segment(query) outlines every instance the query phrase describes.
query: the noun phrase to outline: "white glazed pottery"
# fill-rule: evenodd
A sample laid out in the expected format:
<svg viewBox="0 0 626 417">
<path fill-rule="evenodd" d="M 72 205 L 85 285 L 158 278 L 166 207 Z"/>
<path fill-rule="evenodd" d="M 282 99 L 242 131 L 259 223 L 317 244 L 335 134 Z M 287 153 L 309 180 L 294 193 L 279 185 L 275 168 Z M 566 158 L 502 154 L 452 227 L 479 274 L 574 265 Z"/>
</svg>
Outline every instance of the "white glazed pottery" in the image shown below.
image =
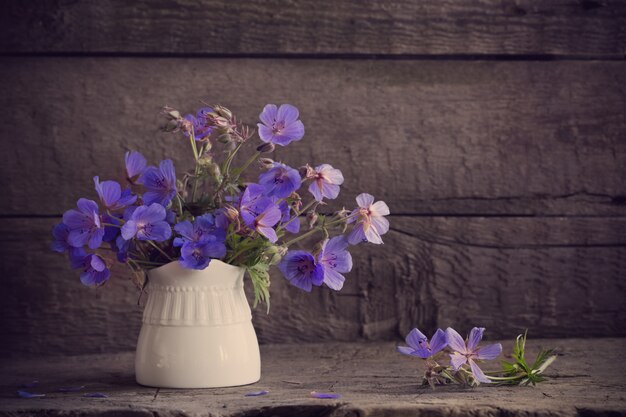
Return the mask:
<svg viewBox="0 0 626 417">
<path fill-rule="evenodd" d="M 204 388 L 234 386 L 254 383 L 260 379 L 260 356 L 258 343 L 251 319 L 251 312 L 243 288 L 244 268 L 233 266 L 214 259 L 205 270 L 185 269 L 176 261 L 150 271 L 147 289 L 148 299 L 143 316 L 143 322 L 138 341 L 135 364 L 136 380 L 141 385 L 169 388 Z"/>
</svg>

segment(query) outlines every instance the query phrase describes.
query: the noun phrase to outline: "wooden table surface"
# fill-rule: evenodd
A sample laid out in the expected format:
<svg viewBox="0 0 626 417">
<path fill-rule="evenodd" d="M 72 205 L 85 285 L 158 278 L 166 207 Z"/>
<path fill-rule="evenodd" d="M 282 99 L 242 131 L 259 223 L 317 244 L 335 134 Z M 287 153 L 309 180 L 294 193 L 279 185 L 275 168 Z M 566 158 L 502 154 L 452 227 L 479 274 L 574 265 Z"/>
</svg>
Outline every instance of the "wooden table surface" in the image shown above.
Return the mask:
<svg viewBox="0 0 626 417">
<path fill-rule="evenodd" d="M 535 387 L 482 386 L 472 389 L 449 386 L 432 390 L 419 384 L 421 360 L 403 356 L 395 352 L 394 343 L 358 344 L 336 343 L 262 346 L 262 381 L 249 386 L 229 388 L 181 390 L 143 387 L 135 384 L 133 370 L 134 352 L 112 354 L 40 358 L 24 360 L 2 361 L 0 384 L 0 415 L 111 416 L 407 416 L 423 415 L 448 416 L 464 415 L 481 416 L 529 415 L 538 416 L 609 416 L 626 415 L 626 391 L 624 355 L 626 351 L 626 339 L 545 339 L 528 341 L 529 355 L 533 356 L 539 347 L 553 347 L 558 349 L 559 357 L 547 373 L 551 379 Z M 46 394 L 44 398 L 27 399 L 16 396 L 20 385 L 37 379 L 40 383 L 27 391 Z M 334 401 L 310 398 L 310 391 L 339 393 L 342 397 Z M 57 392 L 60 387 L 87 385 L 80 392 Z M 267 389 L 270 394 L 260 397 L 245 397 L 245 393 Z M 93 392 L 105 393 L 108 398 L 87 398 L 82 395 Z M 511 341 L 503 342 L 505 354 L 511 351 Z M 485 368 L 498 367 L 495 362 Z"/>
</svg>

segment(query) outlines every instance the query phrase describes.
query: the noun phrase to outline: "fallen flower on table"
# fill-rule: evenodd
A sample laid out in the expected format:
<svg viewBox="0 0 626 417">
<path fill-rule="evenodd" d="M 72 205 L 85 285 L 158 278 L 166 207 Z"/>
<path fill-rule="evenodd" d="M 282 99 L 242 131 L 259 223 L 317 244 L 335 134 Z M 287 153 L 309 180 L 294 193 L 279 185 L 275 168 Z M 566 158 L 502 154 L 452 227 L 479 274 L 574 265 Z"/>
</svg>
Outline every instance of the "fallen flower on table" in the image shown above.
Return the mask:
<svg viewBox="0 0 626 417">
<path fill-rule="evenodd" d="M 45 394 L 40 394 L 32 393 L 25 391 L 19 390 L 17 393 L 19 397 L 31 399 L 32 398 L 40 398 L 45 396 Z"/>
<path fill-rule="evenodd" d="M 337 399 L 341 397 L 341 395 L 336 393 L 322 393 L 313 391 L 310 394 L 311 397 L 319 399 Z"/>
<path fill-rule="evenodd" d="M 255 391 L 244 394 L 244 396 L 249 397 L 261 396 L 266 395 L 270 392 L 266 390 L 262 390 L 260 391 Z"/>
<path fill-rule="evenodd" d="M 97 392 L 93 393 L 86 393 L 82 396 L 84 397 L 91 398 L 107 398 L 109 397 L 105 394 Z"/>
<path fill-rule="evenodd" d="M 413 329 L 405 339 L 409 347 L 401 346 L 396 347 L 398 352 L 406 355 L 423 359 L 425 366 L 423 381 L 434 389 L 436 385 L 455 383 L 467 386 L 476 386 L 482 383 L 491 383 L 515 385 L 534 385 L 545 380 L 543 372 L 556 358 L 553 350 L 541 350 L 531 366 L 526 362 L 525 351 L 526 333 L 517 337 L 512 355 L 514 362 L 502 361 L 503 370 L 492 372 L 483 372 L 477 364 L 480 361 L 497 359 L 503 349 L 499 343 L 479 347 L 485 328 L 473 327 L 466 341 L 453 328 L 448 328 L 445 333 L 439 328 L 430 342 L 426 336 L 417 329 Z M 445 359 L 446 352 L 450 361 L 448 366 L 440 363 Z"/>
</svg>

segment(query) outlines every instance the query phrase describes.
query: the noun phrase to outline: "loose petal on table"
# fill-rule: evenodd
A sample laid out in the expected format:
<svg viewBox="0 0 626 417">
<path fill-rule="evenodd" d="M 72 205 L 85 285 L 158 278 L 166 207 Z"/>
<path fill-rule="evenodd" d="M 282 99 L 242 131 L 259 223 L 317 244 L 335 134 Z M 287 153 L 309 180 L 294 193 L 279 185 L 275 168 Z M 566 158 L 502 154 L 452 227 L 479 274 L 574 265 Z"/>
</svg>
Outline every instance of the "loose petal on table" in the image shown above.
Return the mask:
<svg viewBox="0 0 626 417">
<path fill-rule="evenodd" d="M 83 395 L 83 397 L 92 398 L 107 398 L 109 397 L 105 394 L 96 392 L 97 393 L 87 393 Z"/>
<path fill-rule="evenodd" d="M 322 393 L 313 391 L 310 395 L 314 398 L 323 399 L 336 399 L 341 397 L 341 395 L 336 393 Z"/>
<path fill-rule="evenodd" d="M 60 387 L 58 390 L 58 392 L 76 392 L 81 390 L 85 388 L 84 384 L 83 386 L 67 387 Z"/>
<path fill-rule="evenodd" d="M 20 391 L 22 390 L 18 391 L 17 392 L 18 396 L 19 396 L 23 398 L 38 398 L 43 397 L 46 395 L 44 394 L 40 394 L 32 393 L 25 391 Z"/>
<path fill-rule="evenodd" d="M 257 396 L 261 396 L 266 395 L 270 392 L 266 390 L 260 390 L 262 391 L 257 391 L 251 392 L 244 394 L 244 396 L 248 397 Z"/>
</svg>

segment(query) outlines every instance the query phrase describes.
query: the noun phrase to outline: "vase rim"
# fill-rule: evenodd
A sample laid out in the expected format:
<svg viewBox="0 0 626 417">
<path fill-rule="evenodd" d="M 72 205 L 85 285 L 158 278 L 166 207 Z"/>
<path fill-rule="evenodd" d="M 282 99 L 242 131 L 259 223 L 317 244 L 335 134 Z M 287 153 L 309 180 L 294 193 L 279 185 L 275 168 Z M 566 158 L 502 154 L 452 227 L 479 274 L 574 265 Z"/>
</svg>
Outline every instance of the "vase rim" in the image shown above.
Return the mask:
<svg viewBox="0 0 626 417">
<path fill-rule="evenodd" d="M 217 263 L 221 265 L 222 267 L 231 268 L 234 270 L 246 269 L 242 266 L 237 266 L 230 264 L 224 262 L 218 259 L 212 259 L 205 269 L 200 270 L 192 269 L 185 268 L 181 266 L 178 259 L 177 259 L 155 268 L 149 270 L 146 272 L 154 272 L 158 271 L 160 272 L 172 268 L 172 264 L 180 264 L 176 266 L 184 270 L 193 271 L 203 271 L 211 267 L 212 264 Z"/>
</svg>

